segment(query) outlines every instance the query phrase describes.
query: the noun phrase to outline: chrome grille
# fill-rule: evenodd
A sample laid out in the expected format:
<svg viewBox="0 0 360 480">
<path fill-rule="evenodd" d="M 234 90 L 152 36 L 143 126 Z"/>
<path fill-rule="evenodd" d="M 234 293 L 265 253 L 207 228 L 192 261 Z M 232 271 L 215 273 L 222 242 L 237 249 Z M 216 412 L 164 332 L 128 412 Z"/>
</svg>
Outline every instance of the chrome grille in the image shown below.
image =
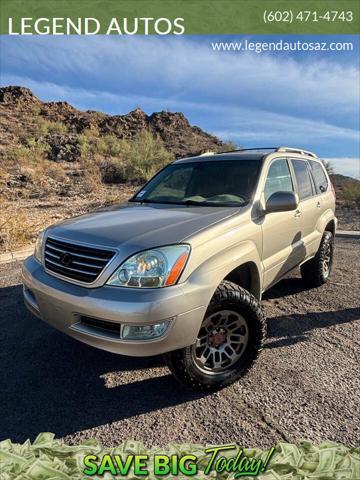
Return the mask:
<svg viewBox="0 0 360 480">
<path fill-rule="evenodd" d="M 45 245 L 45 267 L 49 270 L 65 277 L 87 283 L 91 283 L 95 281 L 108 263 L 115 254 L 114 251 L 100 249 L 71 243 L 48 237 Z"/>
</svg>

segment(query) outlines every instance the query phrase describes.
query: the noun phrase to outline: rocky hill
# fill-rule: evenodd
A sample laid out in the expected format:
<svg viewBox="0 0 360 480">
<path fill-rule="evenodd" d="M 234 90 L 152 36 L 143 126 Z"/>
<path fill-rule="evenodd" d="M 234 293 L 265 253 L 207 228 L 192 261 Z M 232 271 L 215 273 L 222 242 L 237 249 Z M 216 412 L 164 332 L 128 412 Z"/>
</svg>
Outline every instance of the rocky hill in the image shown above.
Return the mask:
<svg viewBox="0 0 360 480">
<path fill-rule="evenodd" d="M 100 135 L 113 135 L 119 139 L 131 139 L 142 130 L 148 130 L 161 138 L 166 149 L 176 156 L 185 156 L 209 150 L 218 151 L 224 149 L 224 144 L 218 138 L 205 132 L 198 127 L 190 125 L 183 113 L 163 111 L 148 115 L 139 108 L 124 115 L 108 115 L 104 113 L 93 111 L 80 111 L 66 102 L 43 102 L 38 98 L 27 88 L 16 86 L 0 87 L 0 148 L 4 149 L 19 144 L 24 144 L 28 138 L 38 135 L 39 120 L 54 122 L 58 127 L 46 132 L 46 141 L 51 146 L 47 156 L 53 160 L 76 161 L 80 153 L 78 146 L 78 136 L 88 129 L 96 129 Z"/>
<path fill-rule="evenodd" d="M 95 208 L 128 199 L 134 192 L 138 185 L 150 177 L 164 165 L 179 157 L 201 153 L 205 151 L 221 151 L 233 149 L 233 145 L 224 143 L 217 138 L 190 124 L 183 114 L 164 111 L 148 115 L 138 108 L 125 115 L 110 115 L 94 111 L 80 111 L 65 102 L 43 102 L 27 88 L 16 86 L 0 87 L 0 207 L 1 211 L 0 240 L 0 251 L 10 251 L 34 241 L 38 232 L 56 221 L 89 211 Z M 337 213 L 341 229 L 359 229 L 360 182 L 336 174 L 332 179 L 336 186 L 338 202 Z"/>
</svg>

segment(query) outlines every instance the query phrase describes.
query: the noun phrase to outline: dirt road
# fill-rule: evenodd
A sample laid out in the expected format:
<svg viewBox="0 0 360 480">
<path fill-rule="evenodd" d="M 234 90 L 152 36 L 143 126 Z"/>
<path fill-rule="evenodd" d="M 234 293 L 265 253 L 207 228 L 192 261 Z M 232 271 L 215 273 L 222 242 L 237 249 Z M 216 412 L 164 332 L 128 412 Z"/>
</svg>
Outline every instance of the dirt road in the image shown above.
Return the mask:
<svg viewBox="0 0 360 480">
<path fill-rule="evenodd" d="M 33 317 L 23 306 L 18 265 L 2 266 L 0 272 L 1 339 L 0 346 L 1 367 L 0 372 L 0 439 L 10 438 L 14 441 L 33 439 L 39 431 L 51 431 L 73 444 L 91 436 L 100 439 L 104 445 L 115 445 L 125 439 L 141 440 L 147 445 L 165 445 L 169 442 L 227 443 L 235 441 L 245 446 L 268 446 L 281 439 L 289 441 L 304 438 L 317 442 L 328 439 L 351 445 L 358 444 L 360 436 L 359 375 L 360 353 L 360 288 L 358 272 L 360 243 L 352 240 L 337 240 L 336 263 L 330 283 L 318 289 L 306 290 L 297 273 L 265 294 L 263 303 L 268 317 L 269 334 L 266 347 L 257 364 L 244 380 L 215 394 L 199 395 L 187 392 L 177 385 L 164 366 L 161 358 L 136 359 L 123 357 L 100 351 L 79 343 Z"/>
</svg>

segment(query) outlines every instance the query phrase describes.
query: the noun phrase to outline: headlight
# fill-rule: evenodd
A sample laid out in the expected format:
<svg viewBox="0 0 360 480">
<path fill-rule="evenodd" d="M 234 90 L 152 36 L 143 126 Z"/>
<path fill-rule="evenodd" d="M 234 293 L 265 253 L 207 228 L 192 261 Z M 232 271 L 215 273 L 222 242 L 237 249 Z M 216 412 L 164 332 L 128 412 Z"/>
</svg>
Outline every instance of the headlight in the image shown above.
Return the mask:
<svg viewBox="0 0 360 480">
<path fill-rule="evenodd" d="M 42 251 L 44 236 L 44 232 L 41 232 L 38 237 L 36 241 L 34 252 L 34 256 L 41 264 L 42 260 Z"/>
<path fill-rule="evenodd" d="M 116 270 L 107 283 L 114 286 L 153 288 L 175 285 L 183 270 L 190 252 L 190 247 L 187 245 L 175 245 L 162 247 L 141 252 L 133 256 L 127 260 Z"/>
</svg>

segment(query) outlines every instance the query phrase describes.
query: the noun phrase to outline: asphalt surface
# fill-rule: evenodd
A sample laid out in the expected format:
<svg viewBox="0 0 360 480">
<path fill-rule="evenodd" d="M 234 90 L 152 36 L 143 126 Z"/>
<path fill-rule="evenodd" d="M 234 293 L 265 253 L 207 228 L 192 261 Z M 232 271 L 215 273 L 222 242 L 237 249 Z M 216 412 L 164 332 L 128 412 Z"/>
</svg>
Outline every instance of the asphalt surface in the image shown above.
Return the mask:
<svg viewBox="0 0 360 480">
<path fill-rule="evenodd" d="M 297 273 L 281 282 L 265 294 L 263 303 L 268 317 L 268 340 L 257 364 L 243 380 L 215 394 L 200 395 L 186 391 L 176 384 L 159 357 L 140 359 L 123 357 L 100 351 L 75 341 L 32 316 L 23 306 L 18 264 L 0 266 L 0 440 L 7 438 L 20 442 L 34 438 L 40 431 L 50 431 L 70 443 L 78 443 L 93 436 L 109 447 L 127 439 L 141 440 L 147 445 L 165 445 L 170 442 L 217 443 L 236 442 L 245 446 L 269 446 L 280 440 L 292 441 L 304 438 L 317 442 L 327 439 L 355 446 L 360 440 L 360 407 L 359 402 L 360 380 L 360 323 L 359 240 L 337 240 L 335 268 L 329 284 L 317 289 L 307 290 Z"/>
</svg>

